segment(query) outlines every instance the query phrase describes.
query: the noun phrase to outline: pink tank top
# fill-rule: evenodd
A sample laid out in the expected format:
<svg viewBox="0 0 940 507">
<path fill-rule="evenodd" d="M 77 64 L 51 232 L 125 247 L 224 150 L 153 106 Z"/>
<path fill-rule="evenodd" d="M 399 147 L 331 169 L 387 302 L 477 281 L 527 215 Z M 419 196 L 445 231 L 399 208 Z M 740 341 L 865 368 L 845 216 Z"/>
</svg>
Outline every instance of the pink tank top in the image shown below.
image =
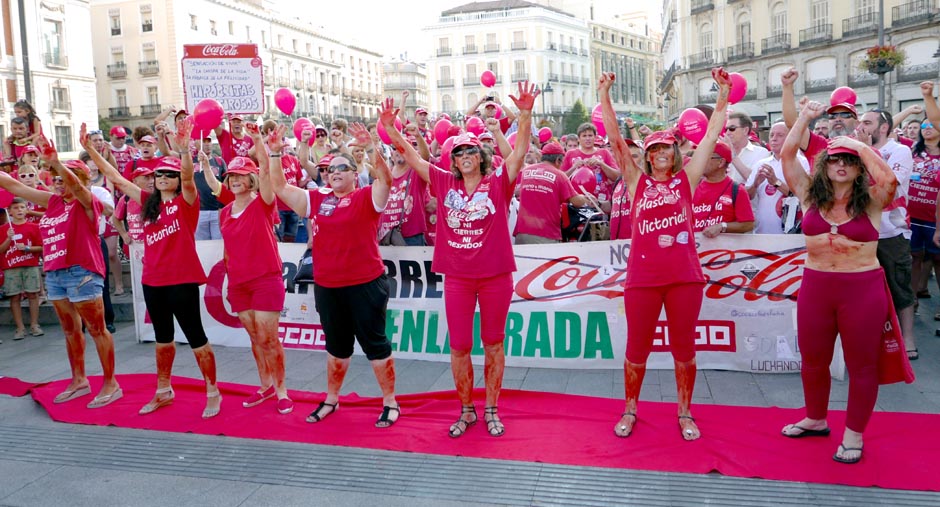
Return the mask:
<svg viewBox="0 0 940 507">
<path fill-rule="evenodd" d="M 814 206 L 808 209 L 804 214 L 802 225 L 802 230 L 805 236 L 815 236 L 827 233 L 844 235 L 851 240 L 861 242 L 866 242 L 877 241 L 879 238 L 879 234 L 872 224 L 870 219 L 865 215 L 857 215 L 847 222 L 839 225 L 832 224 L 825 220 L 819 212 L 817 208 Z"/>
<path fill-rule="evenodd" d="M 691 187 L 685 172 L 680 172 L 667 181 L 656 181 L 645 174 L 641 175 L 634 195 L 632 211 L 632 242 L 627 268 L 626 288 L 660 286 L 681 283 L 704 282 L 704 277 L 696 250 L 693 232 Z"/>
</svg>

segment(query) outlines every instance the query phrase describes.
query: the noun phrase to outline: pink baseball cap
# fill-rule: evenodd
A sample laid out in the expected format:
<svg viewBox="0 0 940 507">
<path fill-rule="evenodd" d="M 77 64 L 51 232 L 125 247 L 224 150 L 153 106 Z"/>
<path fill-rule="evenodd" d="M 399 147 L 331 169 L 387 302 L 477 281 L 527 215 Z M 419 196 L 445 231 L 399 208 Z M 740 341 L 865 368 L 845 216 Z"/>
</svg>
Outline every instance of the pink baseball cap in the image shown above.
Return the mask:
<svg viewBox="0 0 940 507">
<path fill-rule="evenodd" d="M 64 162 L 63 165 L 70 169 L 83 171 L 82 172 L 87 175 L 90 172 L 88 166 L 82 161 L 77 159 L 75 160 L 69 160 Z"/>
<path fill-rule="evenodd" d="M 142 137 L 141 137 L 137 144 L 144 143 L 150 143 L 156 145 L 158 140 L 154 137 L 150 135 L 146 135 Z"/>
<path fill-rule="evenodd" d="M 659 144 L 674 145 L 677 141 L 675 136 L 668 130 L 654 132 L 644 140 L 644 149 L 649 150 L 652 145 Z"/>
<path fill-rule="evenodd" d="M 827 155 L 847 154 L 859 156 L 858 152 L 850 148 L 844 147 L 835 147 L 827 149 Z"/>
<path fill-rule="evenodd" d="M 324 168 L 329 167 L 330 163 L 333 159 L 333 155 L 329 154 L 325 155 L 318 161 L 317 166 L 319 168 Z"/>
<path fill-rule="evenodd" d="M 160 165 L 154 169 L 154 171 L 165 170 L 181 172 L 181 160 L 177 158 L 173 157 L 164 157 L 160 159 Z"/>
<path fill-rule="evenodd" d="M 127 136 L 127 134 L 124 127 L 118 125 L 112 127 L 109 132 L 110 137 L 116 137 L 123 138 Z"/>
<path fill-rule="evenodd" d="M 495 139 L 492 133 L 488 131 L 481 133 L 481 135 L 477 138 L 481 141 L 486 139 L 491 140 L 495 140 Z"/>
<path fill-rule="evenodd" d="M 40 150 L 36 146 L 32 145 L 27 145 L 23 150 L 21 154 L 30 153 L 41 154 Z"/>
<path fill-rule="evenodd" d="M 624 138 L 624 141 L 630 146 L 632 146 L 642 148 L 642 145 L 638 143 L 638 142 L 631 138 Z"/>
<path fill-rule="evenodd" d="M 415 115 L 422 114 L 427 114 L 428 112 L 425 108 L 421 107 L 420 107 L 416 109 L 415 114 Z"/>
<path fill-rule="evenodd" d="M 542 147 L 541 151 L 542 155 L 564 155 L 565 151 L 559 143 L 555 142 L 548 142 Z"/>
<path fill-rule="evenodd" d="M 480 147 L 482 146 L 479 140 L 473 133 L 467 132 L 455 137 L 452 147 L 452 154 L 459 146 L 469 146 Z"/>
<path fill-rule="evenodd" d="M 239 114 L 233 114 L 230 119 L 230 121 L 243 121 L 243 119 L 241 115 Z"/>
<path fill-rule="evenodd" d="M 727 143 L 720 141 L 715 144 L 714 153 L 722 157 L 726 162 L 731 163 L 733 156 L 731 148 Z"/>
<path fill-rule="evenodd" d="M 259 170 L 255 163 L 250 158 L 239 156 L 233 158 L 229 164 L 226 171 L 226 175 L 231 174 L 247 175 L 252 174 L 258 174 Z"/>
</svg>

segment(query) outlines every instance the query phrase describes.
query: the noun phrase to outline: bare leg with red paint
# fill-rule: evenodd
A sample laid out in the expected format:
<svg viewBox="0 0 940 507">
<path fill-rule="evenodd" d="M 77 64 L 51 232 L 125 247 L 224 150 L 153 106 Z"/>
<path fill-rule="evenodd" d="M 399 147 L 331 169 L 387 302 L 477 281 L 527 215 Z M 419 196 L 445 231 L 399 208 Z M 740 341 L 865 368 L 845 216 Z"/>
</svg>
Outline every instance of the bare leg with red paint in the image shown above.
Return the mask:
<svg viewBox="0 0 940 507">
<path fill-rule="evenodd" d="M 207 344 L 193 350 L 197 363 L 206 383 L 206 388 L 207 402 L 202 417 L 207 419 L 218 415 L 220 411 L 222 398 L 216 383 L 216 365 L 215 358 L 211 344 Z"/>
<path fill-rule="evenodd" d="M 327 373 L 328 377 L 327 396 L 318 406 L 305 420 L 309 423 L 317 423 L 338 410 L 338 399 L 341 388 L 350 363 L 350 358 L 338 358 L 328 353 L 327 364 Z"/>
<path fill-rule="evenodd" d="M 457 421 L 449 428 L 449 435 L 454 438 L 461 436 L 471 426 L 478 422 L 472 397 L 474 382 L 474 372 L 469 350 L 462 351 L 451 349 L 451 368 L 456 390 L 462 407 L 461 414 Z"/>
<path fill-rule="evenodd" d="M 238 313 L 239 320 L 249 335 L 251 344 L 252 353 L 257 366 L 259 376 L 260 388 L 258 392 L 259 395 L 265 393 L 273 384 L 270 374 L 267 367 L 267 362 L 265 358 L 264 349 L 259 335 L 255 318 L 255 312 L 252 310 L 247 310 Z M 254 406 L 256 403 L 249 401 L 249 406 Z M 268 395 L 263 398 L 267 399 Z"/>
<path fill-rule="evenodd" d="M 81 319 L 74 305 L 66 299 L 52 301 L 53 305 L 66 338 L 66 347 L 72 376 L 72 380 L 67 388 L 53 399 L 55 403 L 63 403 L 84 395 L 90 394 L 89 383 L 86 376 L 84 359 L 85 341 L 81 328 Z"/>
<path fill-rule="evenodd" d="M 400 415 L 400 409 L 395 397 L 395 389 L 396 375 L 394 367 L 394 358 L 390 356 L 388 358 L 377 360 L 372 360 L 371 364 L 375 375 L 383 395 L 383 413 L 376 425 L 378 427 L 388 427 L 393 425 L 398 419 Z"/>
<path fill-rule="evenodd" d="M 646 363 L 640 364 L 632 363 L 625 359 L 624 364 L 625 404 L 624 412 L 614 429 L 614 433 L 619 437 L 624 438 L 630 436 L 637 421 L 637 404 L 646 371 Z"/>
<path fill-rule="evenodd" d="M 175 343 L 172 342 L 168 343 L 156 343 L 155 352 L 157 372 L 157 389 L 152 400 L 142 407 L 139 411 L 139 415 L 147 415 L 165 406 L 172 404 L 175 394 L 172 389 L 171 383 L 172 369 L 174 363 L 176 350 Z"/>
<path fill-rule="evenodd" d="M 276 312 L 255 311 L 254 315 L 256 330 L 260 343 L 269 384 L 274 386 L 278 399 L 288 398 L 285 380 L 285 360 L 284 349 L 278 338 L 277 330 L 280 314 Z"/>
<path fill-rule="evenodd" d="M 106 406 L 122 397 L 123 393 L 114 376 L 115 363 L 113 337 L 107 329 L 105 324 L 103 299 L 99 297 L 94 300 L 75 303 L 75 307 L 83 320 L 89 333 L 94 340 L 101 365 L 103 374 L 103 382 L 102 389 L 95 398 L 88 406 L 88 408 L 100 408 Z"/>
<path fill-rule="evenodd" d="M 688 441 L 696 440 L 701 437 L 700 431 L 691 415 L 690 407 L 696 378 L 696 360 L 693 358 L 692 360 L 685 362 L 674 361 L 677 386 L 679 425 L 684 439 Z"/>
<path fill-rule="evenodd" d="M 505 366 L 504 342 L 492 343 L 494 344 L 484 344 L 485 358 L 485 370 L 486 402 L 484 418 L 487 425 L 487 431 L 494 437 L 502 436 L 505 432 L 505 428 L 498 416 L 497 412 L 498 400 L 501 389 Z"/>
</svg>

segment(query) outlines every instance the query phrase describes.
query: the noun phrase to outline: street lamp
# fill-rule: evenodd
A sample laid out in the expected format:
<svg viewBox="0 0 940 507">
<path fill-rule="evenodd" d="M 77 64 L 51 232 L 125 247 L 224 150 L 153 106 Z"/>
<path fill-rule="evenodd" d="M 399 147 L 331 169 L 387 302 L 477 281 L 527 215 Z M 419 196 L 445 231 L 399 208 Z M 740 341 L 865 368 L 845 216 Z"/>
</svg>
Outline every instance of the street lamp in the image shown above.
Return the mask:
<svg viewBox="0 0 940 507">
<path fill-rule="evenodd" d="M 541 89 L 541 99 L 542 103 L 543 115 L 548 115 L 548 112 L 545 107 L 545 94 L 554 92 L 550 82 L 547 82 Z"/>
</svg>

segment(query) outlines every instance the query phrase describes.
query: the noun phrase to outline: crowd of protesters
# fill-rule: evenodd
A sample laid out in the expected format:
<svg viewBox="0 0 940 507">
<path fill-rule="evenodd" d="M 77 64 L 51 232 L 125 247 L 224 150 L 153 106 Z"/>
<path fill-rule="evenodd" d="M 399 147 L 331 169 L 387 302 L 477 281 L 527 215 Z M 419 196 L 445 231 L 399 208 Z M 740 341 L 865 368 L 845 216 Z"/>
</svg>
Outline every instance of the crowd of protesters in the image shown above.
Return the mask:
<svg viewBox="0 0 940 507">
<path fill-rule="evenodd" d="M 485 359 L 487 432 L 496 437 L 507 431 L 496 413 L 504 360 L 503 338 L 515 264 L 511 244 L 555 244 L 572 240 L 632 240 L 624 296 L 629 333 L 624 363 L 626 407 L 613 432 L 627 438 L 638 422 L 637 403 L 655 323 L 664 308 L 669 322 L 677 382 L 679 428 L 687 441 L 701 436 L 689 409 L 696 373 L 693 328 L 701 305 L 704 280 L 695 249 L 695 233 L 711 239 L 723 234 L 806 234 L 808 260 L 804 284 L 843 290 L 800 291 L 800 328 L 811 327 L 815 333 L 800 333 L 807 418 L 782 430 L 787 437 L 827 435 L 828 365 L 836 332 L 841 332 L 851 379 L 848 426 L 835 460 L 852 464 L 862 458 L 862 433 L 878 392 L 872 369 L 877 324 L 842 315 L 840 294 L 881 293 L 864 313 L 876 321 L 891 306 L 897 313 L 909 361 L 919 357 L 912 329 L 919 298 L 929 298 L 928 273 L 940 266 L 940 131 L 940 112 L 932 82 L 921 83 L 923 103 L 895 113 L 879 108 L 859 112 L 855 99 L 835 94 L 828 105 L 794 97 L 795 68 L 781 75 L 783 119 L 763 126 L 728 103 L 731 80 L 723 69 L 714 69 L 718 104 L 701 108 L 709 118 L 697 145 L 675 127 L 657 131 L 616 115 L 607 93 L 616 75 L 603 73 L 598 88 L 604 125 L 586 121 L 573 132 L 537 136 L 530 110 L 539 90 L 521 82 L 511 104 L 490 94 L 472 106 L 462 127 L 419 106 L 411 119 L 403 113 L 409 95 L 383 103 L 376 123 L 366 125 L 312 118 L 298 127 L 231 114 L 212 132 L 192 133 L 194 121 L 187 111 L 168 108 L 149 127 L 113 127 L 107 132 L 82 130 L 79 160 L 61 162 L 30 103 L 17 101 L 10 137 L 4 140 L 0 189 L 3 290 L 12 307 L 16 340 L 44 334 L 37 317 L 43 300 L 52 302 L 65 333 L 73 380 L 55 401 L 66 402 L 91 393 L 84 371 L 83 323 L 95 340 L 106 381 L 88 408 L 104 407 L 123 395 L 114 377 L 112 294 L 124 294 L 122 247 L 144 242 L 143 293 L 157 337 L 157 388 L 153 400 L 139 411 L 146 415 L 172 402 L 173 321 L 180 323 L 206 381 L 206 419 L 220 412 L 213 351 L 199 317 L 198 287 L 207 279 L 196 254 L 196 240 L 224 240 L 230 302 L 250 336 L 262 386 L 242 405 L 248 409 L 276 396 L 278 412 L 288 414 L 294 408 L 284 385 L 284 355 L 276 334 L 283 289 L 277 242 L 306 242 L 313 258 L 315 303 L 327 336 L 328 396 L 306 420 L 317 423 L 339 409 L 338 398 L 356 339 L 370 360 L 385 401 L 376 427 L 392 426 L 401 413 L 394 394 L 395 368 L 384 324 L 388 292 L 379 245 L 433 247 L 435 272 L 443 273 L 453 375 L 462 409 L 448 435 L 457 439 L 478 420 L 470 394 L 475 381 L 470 358 L 474 309 L 479 303 Z M 28 328 L 20 305 L 28 302 Z"/>
</svg>

